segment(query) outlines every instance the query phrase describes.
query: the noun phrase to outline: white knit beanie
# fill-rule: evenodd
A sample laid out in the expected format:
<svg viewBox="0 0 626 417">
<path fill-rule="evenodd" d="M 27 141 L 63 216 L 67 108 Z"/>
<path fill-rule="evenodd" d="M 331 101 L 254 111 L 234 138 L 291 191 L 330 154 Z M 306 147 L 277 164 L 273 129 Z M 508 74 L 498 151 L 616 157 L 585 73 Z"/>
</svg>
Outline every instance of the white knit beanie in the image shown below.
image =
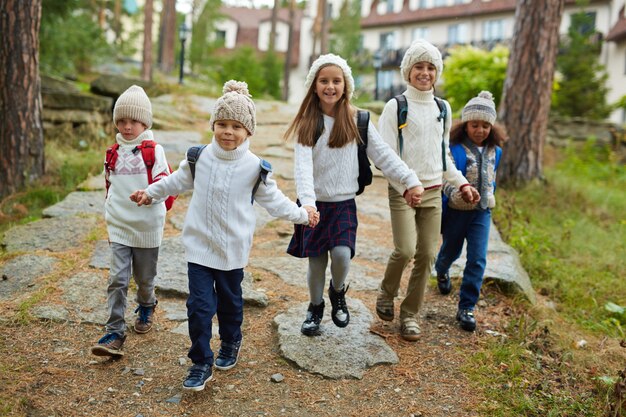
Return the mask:
<svg viewBox="0 0 626 417">
<path fill-rule="evenodd" d="M 477 97 L 470 99 L 464 107 L 461 114 L 462 121 L 463 123 L 472 120 L 486 121 L 492 125 L 496 122 L 497 114 L 494 100 L 492 94 L 488 91 L 481 91 Z"/>
<path fill-rule="evenodd" d="M 113 118 L 115 125 L 121 119 L 126 118 L 142 122 L 149 130 L 152 126 L 152 108 L 150 100 L 142 87 L 136 85 L 132 85 L 123 93 L 119 97 L 115 103 L 113 114 Z"/>
<path fill-rule="evenodd" d="M 329 53 L 318 57 L 313 63 L 306 78 L 304 86 L 307 91 L 313 83 L 318 72 L 324 66 L 331 65 L 335 65 L 341 68 L 345 78 L 346 90 L 345 92 L 348 98 L 351 99 L 354 91 L 354 78 L 353 80 L 351 69 L 346 60 L 339 56 L 331 53 Z"/>
<path fill-rule="evenodd" d="M 215 102 L 214 109 L 209 122 L 212 130 L 214 131 L 214 125 L 217 120 L 232 120 L 240 122 L 248 131 L 250 135 L 254 135 L 256 126 L 256 109 L 249 93 L 247 83 L 234 80 L 230 80 L 225 83 L 223 87 L 223 95 Z"/>
<path fill-rule="evenodd" d="M 435 83 L 439 79 L 443 70 L 443 61 L 441 53 L 434 45 L 423 39 L 418 39 L 413 42 L 404 54 L 400 67 L 401 73 L 404 80 L 410 83 L 409 75 L 412 68 L 417 62 L 428 62 L 433 64 L 436 68 L 436 72 Z"/>
</svg>

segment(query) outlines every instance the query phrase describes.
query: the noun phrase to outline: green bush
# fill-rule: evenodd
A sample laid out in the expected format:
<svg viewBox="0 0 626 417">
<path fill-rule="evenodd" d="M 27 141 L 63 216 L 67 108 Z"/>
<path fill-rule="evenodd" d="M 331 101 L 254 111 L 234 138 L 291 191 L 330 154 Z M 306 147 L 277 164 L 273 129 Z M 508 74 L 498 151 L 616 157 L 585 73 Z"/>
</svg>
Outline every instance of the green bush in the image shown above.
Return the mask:
<svg viewBox="0 0 626 417">
<path fill-rule="evenodd" d="M 279 84 L 282 65 L 275 55 L 267 54 L 265 58 L 259 57 L 252 47 L 245 46 L 228 55 L 221 57 L 220 64 L 216 69 L 217 79 L 218 83 L 222 84 L 229 80 L 234 79 L 240 81 L 245 81 L 248 85 L 249 90 L 253 97 L 261 97 L 265 95 L 271 96 L 275 98 L 280 98 L 280 89 Z"/>
<path fill-rule="evenodd" d="M 496 106 L 500 101 L 502 94 L 509 54 L 508 48 L 501 46 L 497 46 L 490 51 L 483 50 L 472 46 L 457 46 L 452 49 L 444 64 L 445 70 L 442 80 L 446 98 L 450 103 L 454 116 L 457 117 L 465 104 L 483 90 L 489 90 L 494 96 Z"/>
</svg>

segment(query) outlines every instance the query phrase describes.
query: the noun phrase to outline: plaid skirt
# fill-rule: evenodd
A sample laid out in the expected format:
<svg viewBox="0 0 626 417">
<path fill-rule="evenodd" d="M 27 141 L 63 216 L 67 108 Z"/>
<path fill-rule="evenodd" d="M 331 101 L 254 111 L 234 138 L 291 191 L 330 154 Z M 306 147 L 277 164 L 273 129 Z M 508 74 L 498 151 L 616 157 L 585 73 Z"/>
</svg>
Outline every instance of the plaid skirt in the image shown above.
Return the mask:
<svg viewBox="0 0 626 417">
<path fill-rule="evenodd" d="M 294 224 L 294 233 L 286 253 L 301 258 L 312 257 L 316 257 L 329 251 L 336 246 L 348 246 L 351 250 L 351 259 L 355 254 L 356 233 L 358 224 L 357 215 L 356 204 L 354 199 L 338 202 L 315 202 L 320 215 L 320 223 L 314 228 L 298 224 Z"/>
</svg>

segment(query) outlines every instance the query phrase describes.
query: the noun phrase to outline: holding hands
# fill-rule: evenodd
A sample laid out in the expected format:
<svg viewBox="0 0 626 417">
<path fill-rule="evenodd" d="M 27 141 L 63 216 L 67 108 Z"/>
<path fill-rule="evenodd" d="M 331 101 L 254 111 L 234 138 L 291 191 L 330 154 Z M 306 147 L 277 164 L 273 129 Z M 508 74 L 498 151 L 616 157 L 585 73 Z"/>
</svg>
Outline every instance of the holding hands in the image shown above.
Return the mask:
<svg viewBox="0 0 626 417">
<path fill-rule="evenodd" d="M 314 227 L 319 223 L 320 215 L 318 211 L 314 207 L 310 206 L 303 206 L 306 211 L 307 211 L 309 218 L 309 222 L 308 226 L 313 228 Z"/>
<path fill-rule="evenodd" d="M 461 193 L 463 200 L 467 203 L 474 204 L 479 202 L 480 200 L 480 193 L 472 186 L 468 184 L 466 185 L 461 187 Z"/>
<path fill-rule="evenodd" d="M 422 196 L 424 192 L 424 188 L 421 186 L 417 186 L 407 190 L 404 194 L 405 200 L 410 207 L 414 207 L 420 204 L 422 199 Z"/>
<path fill-rule="evenodd" d="M 152 202 L 152 198 L 148 196 L 148 194 L 144 191 L 146 190 L 137 190 L 130 195 L 130 200 L 137 203 L 138 206 L 146 205 L 150 205 Z"/>
</svg>

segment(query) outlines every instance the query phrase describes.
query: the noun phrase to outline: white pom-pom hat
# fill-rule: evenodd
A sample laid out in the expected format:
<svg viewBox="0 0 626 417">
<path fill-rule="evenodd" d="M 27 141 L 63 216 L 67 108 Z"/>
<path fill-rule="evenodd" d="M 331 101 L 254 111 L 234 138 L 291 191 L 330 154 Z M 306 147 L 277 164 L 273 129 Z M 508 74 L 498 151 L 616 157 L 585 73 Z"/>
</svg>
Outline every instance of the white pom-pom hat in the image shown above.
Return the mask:
<svg viewBox="0 0 626 417">
<path fill-rule="evenodd" d="M 255 133 L 256 123 L 256 109 L 249 93 L 247 83 L 234 80 L 230 80 L 225 83 L 223 87 L 223 95 L 215 102 L 214 109 L 209 122 L 212 130 L 214 130 L 214 125 L 217 120 L 234 120 L 240 122 L 248 131 L 251 136 Z"/>
</svg>

